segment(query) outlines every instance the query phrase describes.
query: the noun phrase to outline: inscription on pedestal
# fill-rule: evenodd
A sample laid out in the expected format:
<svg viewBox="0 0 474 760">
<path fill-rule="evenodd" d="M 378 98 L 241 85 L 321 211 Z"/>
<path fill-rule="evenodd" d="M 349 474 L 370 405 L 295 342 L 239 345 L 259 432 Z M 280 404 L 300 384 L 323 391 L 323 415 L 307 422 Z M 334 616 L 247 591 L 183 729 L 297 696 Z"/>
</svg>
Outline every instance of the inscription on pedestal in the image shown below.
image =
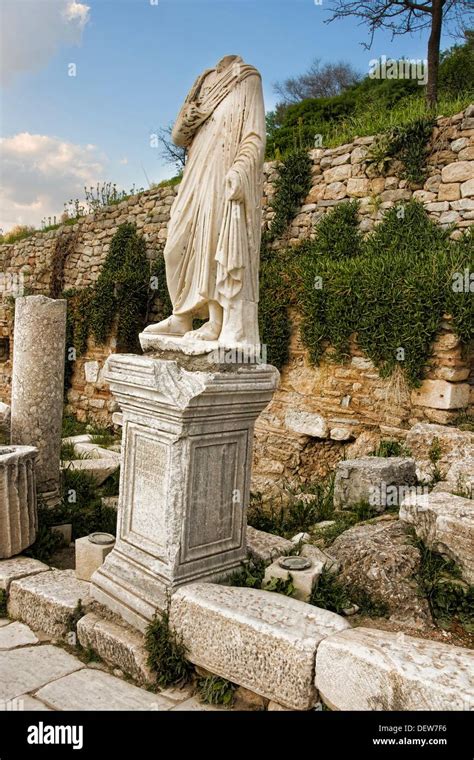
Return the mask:
<svg viewBox="0 0 474 760">
<path fill-rule="evenodd" d="M 134 533 L 163 545 L 165 538 L 165 506 L 168 466 L 168 449 L 164 444 L 146 436 L 134 434 L 134 448 L 132 486 L 130 496 L 130 530 Z"/>
</svg>

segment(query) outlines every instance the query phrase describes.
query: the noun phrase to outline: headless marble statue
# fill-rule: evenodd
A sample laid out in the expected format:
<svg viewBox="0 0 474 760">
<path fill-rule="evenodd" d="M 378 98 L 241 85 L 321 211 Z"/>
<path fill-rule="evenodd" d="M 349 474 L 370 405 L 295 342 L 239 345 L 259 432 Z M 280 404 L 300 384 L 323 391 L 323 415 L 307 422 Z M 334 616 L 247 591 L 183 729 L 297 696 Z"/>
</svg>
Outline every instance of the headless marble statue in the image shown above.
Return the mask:
<svg viewBox="0 0 474 760">
<path fill-rule="evenodd" d="M 204 71 L 193 85 L 177 118 L 172 134 L 174 144 L 188 148 L 187 161 L 178 193 L 172 208 L 164 254 L 168 289 L 173 306 L 172 316 L 145 329 L 145 335 L 182 336 L 184 340 L 216 341 L 224 347 L 259 344 L 258 319 L 258 270 L 261 232 L 261 206 L 265 134 L 265 116 L 261 80 L 258 71 L 237 56 L 226 56 L 212 69 Z M 208 320 L 197 330 L 191 330 L 194 317 Z"/>
</svg>

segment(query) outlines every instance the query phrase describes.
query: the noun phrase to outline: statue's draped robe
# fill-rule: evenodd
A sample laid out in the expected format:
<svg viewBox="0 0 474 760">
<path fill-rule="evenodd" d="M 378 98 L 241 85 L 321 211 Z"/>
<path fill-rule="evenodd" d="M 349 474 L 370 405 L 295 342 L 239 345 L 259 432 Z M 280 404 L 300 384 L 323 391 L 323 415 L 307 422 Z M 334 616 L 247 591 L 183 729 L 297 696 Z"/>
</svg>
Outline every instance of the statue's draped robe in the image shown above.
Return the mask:
<svg viewBox="0 0 474 760">
<path fill-rule="evenodd" d="M 208 301 L 216 301 L 225 309 L 235 300 L 247 302 L 256 319 L 258 296 L 258 269 L 261 229 L 262 172 L 265 147 L 265 118 L 260 75 L 254 68 L 243 63 L 234 63 L 217 75 L 212 85 L 213 70 L 204 72 L 195 83 L 184 104 L 173 130 L 173 139 L 177 145 L 190 146 L 181 184 L 172 209 L 165 252 L 167 283 L 175 315 L 191 314 L 204 318 L 208 316 Z M 225 200 L 226 176 L 230 169 L 237 171 L 241 178 L 242 198 L 240 202 Z M 255 340 L 257 325 L 249 325 L 248 334 L 243 339 Z M 206 80 L 211 83 L 211 89 L 206 93 Z"/>
</svg>

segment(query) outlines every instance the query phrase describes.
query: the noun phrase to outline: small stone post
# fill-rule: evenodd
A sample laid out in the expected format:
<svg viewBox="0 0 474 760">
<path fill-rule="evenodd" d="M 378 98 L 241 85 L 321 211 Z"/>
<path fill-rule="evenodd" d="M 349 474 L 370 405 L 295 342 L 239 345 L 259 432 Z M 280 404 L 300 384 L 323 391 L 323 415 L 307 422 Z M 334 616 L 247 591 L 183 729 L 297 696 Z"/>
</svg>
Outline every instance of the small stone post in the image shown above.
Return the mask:
<svg viewBox="0 0 474 760">
<path fill-rule="evenodd" d="M 49 507 L 57 505 L 60 499 L 60 456 L 63 407 L 66 319 L 67 300 L 54 300 L 41 295 L 16 298 L 15 314 L 11 414 L 11 443 L 17 445 L 35 446 L 38 450 L 36 473 L 38 493 Z"/>
</svg>

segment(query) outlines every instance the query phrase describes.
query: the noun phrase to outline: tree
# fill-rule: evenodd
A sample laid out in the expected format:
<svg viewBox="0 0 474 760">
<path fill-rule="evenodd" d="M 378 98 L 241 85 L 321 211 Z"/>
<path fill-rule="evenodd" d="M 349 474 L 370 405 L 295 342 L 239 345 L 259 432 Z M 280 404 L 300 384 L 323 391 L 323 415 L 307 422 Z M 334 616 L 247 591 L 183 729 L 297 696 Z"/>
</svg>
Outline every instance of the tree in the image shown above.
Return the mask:
<svg viewBox="0 0 474 760">
<path fill-rule="evenodd" d="M 175 145 L 171 137 L 173 125 L 168 125 L 168 127 L 158 129 L 157 138 L 160 145 L 160 156 L 168 163 L 174 164 L 178 173 L 182 173 L 185 165 L 187 152 L 185 148 Z"/>
<path fill-rule="evenodd" d="M 429 28 L 430 32 L 428 43 L 427 58 L 428 62 L 427 101 L 431 107 L 436 104 L 438 92 L 438 76 L 440 57 L 440 43 L 443 26 L 449 19 L 461 20 L 463 24 L 467 23 L 467 16 L 473 13 L 472 0 L 357 0 L 348 2 L 344 0 L 332 0 L 331 16 L 326 23 L 330 23 L 336 19 L 353 16 L 368 24 L 370 39 L 365 45 L 369 50 L 372 44 L 376 30 L 381 28 L 390 29 L 393 37 Z"/>
<path fill-rule="evenodd" d="M 338 94 L 359 81 L 360 77 L 350 64 L 342 61 L 335 63 L 328 63 L 321 65 L 320 59 L 315 59 L 306 73 L 293 78 L 289 78 L 280 83 L 275 83 L 274 88 L 275 92 L 282 97 L 285 104 L 293 104 L 308 98 L 331 97 Z"/>
</svg>

